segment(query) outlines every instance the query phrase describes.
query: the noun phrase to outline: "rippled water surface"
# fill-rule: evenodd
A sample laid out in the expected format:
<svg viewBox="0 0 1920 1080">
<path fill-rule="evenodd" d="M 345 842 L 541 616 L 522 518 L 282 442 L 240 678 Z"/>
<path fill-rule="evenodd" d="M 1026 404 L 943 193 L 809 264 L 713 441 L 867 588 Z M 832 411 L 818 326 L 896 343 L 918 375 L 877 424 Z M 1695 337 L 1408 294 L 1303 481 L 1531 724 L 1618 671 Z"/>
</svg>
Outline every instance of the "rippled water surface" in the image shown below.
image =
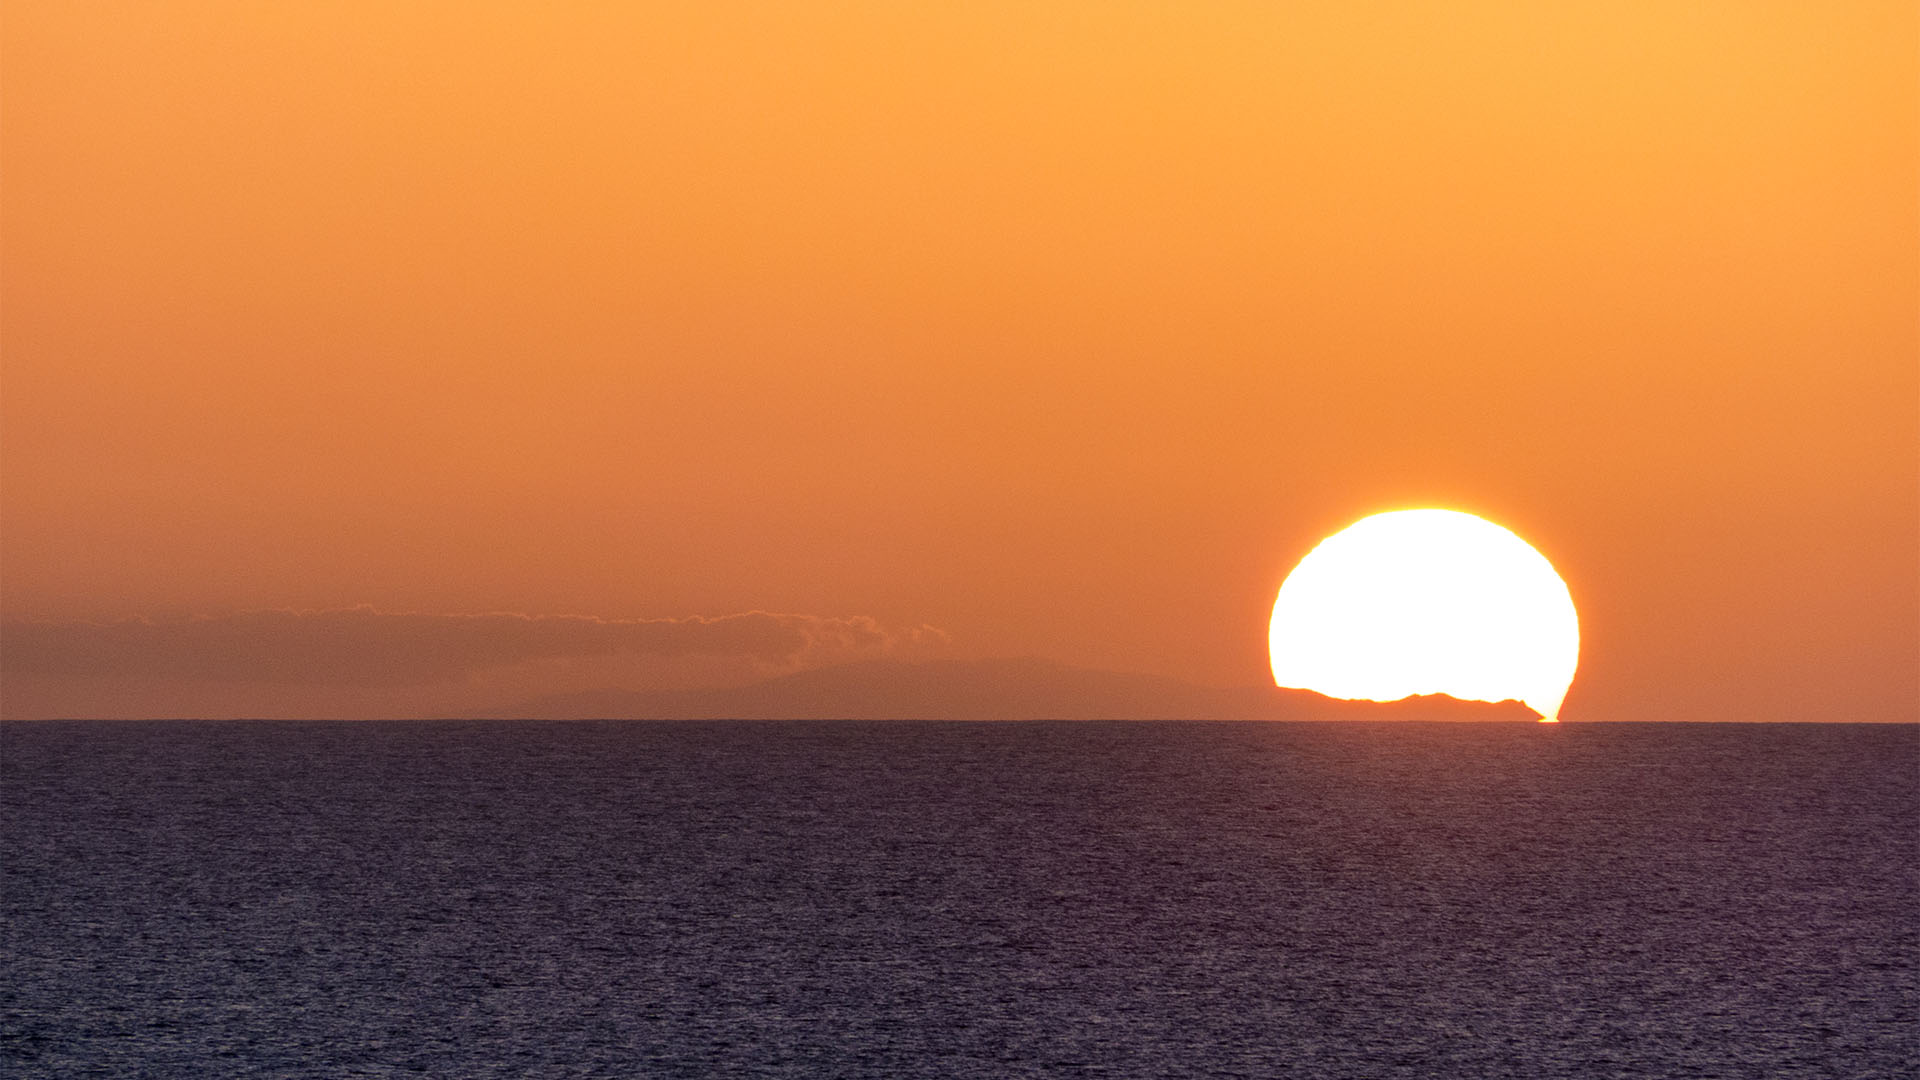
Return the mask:
<svg viewBox="0 0 1920 1080">
<path fill-rule="evenodd" d="M 1888 1077 L 1920 1074 L 1916 979 L 1920 926 L 1920 727 L 1902 726 L 1221 724 L 67 722 L 0 725 L 0 878 L 5 920 L 0 970 L 0 1073 L 14 1076 L 1551 1077 Z"/>
</svg>

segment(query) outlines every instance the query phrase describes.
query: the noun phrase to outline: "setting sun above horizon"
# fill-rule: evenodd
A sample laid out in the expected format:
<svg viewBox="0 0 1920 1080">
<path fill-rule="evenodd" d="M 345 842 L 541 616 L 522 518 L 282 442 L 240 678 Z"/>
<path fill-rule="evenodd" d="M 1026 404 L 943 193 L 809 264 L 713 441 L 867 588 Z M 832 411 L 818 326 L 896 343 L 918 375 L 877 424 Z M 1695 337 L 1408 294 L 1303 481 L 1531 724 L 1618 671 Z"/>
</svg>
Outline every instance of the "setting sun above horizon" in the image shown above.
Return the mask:
<svg viewBox="0 0 1920 1080">
<path fill-rule="evenodd" d="M 1276 599 L 1268 637 L 1275 684 L 1348 699 L 1395 700 L 1418 694 L 1442 693 L 1465 700 L 1521 700 L 1548 721 L 1556 720 L 1579 659 L 1579 621 L 1566 585 L 1547 559 L 1511 531 L 1470 514 L 1438 508 L 1377 513 L 1322 541 L 1287 577 Z"/>
</svg>

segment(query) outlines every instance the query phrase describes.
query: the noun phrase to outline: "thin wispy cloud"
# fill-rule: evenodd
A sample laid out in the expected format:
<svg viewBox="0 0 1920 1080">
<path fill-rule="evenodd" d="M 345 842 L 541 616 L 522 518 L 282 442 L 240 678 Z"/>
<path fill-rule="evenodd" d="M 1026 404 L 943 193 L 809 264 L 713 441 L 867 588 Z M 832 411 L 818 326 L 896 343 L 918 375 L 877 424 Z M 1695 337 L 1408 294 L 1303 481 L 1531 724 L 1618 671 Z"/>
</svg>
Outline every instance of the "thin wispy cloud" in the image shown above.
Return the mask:
<svg viewBox="0 0 1920 1080">
<path fill-rule="evenodd" d="M 906 654 L 945 644 L 946 634 L 932 627 L 890 628 L 867 616 L 834 617 L 754 611 L 711 617 L 615 619 L 578 615 L 396 613 L 357 607 L 327 610 L 268 610 L 172 619 L 132 618 L 114 621 L 11 621 L 0 624 L 0 670 L 7 674 L 72 679 L 156 679 L 355 686 L 401 686 L 462 679 L 488 671 L 534 662 L 626 656 L 661 658 L 705 656 L 736 659 L 764 669 L 791 669 L 864 658 Z"/>
</svg>

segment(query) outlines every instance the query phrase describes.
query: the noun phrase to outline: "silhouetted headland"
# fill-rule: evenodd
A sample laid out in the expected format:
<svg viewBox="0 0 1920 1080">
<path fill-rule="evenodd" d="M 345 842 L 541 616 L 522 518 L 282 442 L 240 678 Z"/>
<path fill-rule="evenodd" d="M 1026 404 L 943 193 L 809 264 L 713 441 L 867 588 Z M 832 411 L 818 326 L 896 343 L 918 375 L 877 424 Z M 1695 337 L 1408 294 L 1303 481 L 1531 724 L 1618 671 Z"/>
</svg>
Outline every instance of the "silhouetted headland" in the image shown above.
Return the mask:
<svg viewBox="0 0 1920 1080">
<path fill-rule="evenodd" d="M 486 711 L 481 716 L 547 719 L 935 719 L 990 720 L 1072 719 L 1534 721 L 1538 715 L 1519 702 L 1482 703 L 1433 694 L 1386 703 L 1332 699 L 1313 692 L 1272 687 L 1205 687 L 1162 676 L 1083 669 L 1034 658 L 910 662 L 875 660 L 805 671 L 739 687 L 678 691 L 603 690 L 546 696 Z"/>
</svg>

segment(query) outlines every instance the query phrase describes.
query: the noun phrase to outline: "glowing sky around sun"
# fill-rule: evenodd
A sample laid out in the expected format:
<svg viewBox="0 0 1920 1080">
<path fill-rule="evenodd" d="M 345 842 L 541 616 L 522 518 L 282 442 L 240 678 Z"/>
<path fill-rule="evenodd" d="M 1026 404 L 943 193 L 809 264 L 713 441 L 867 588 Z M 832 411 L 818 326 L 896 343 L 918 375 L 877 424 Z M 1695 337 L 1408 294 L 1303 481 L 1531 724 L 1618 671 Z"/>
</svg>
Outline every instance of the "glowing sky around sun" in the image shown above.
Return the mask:
<svg viewBox="0 0 1920 1080">
<path fill-rule="evenodd" d="M 769 0 L 605 4 L 14 0 L 0 35 L 0 617 L 58 622 L 89 651 L 57 672 L 4 671 L 6 707 L 29 714 L 252 713 L 296 693 L 320 715 L 471 708 L 487 678 L 556 691 L 708 678 L 707 654 L 551 655 L 498 613 L 557 628 L 776 615 L 831 637 L 870 620 L 880 642 L 940 639 L 967 657 L 1029 656 L 1229 687 L 1265 683 L 1273 590 L 1315 541 L 1372 512 L 1408 506 L 1469 506 L 1547 551 L 1580 602 L 1582 665 L 1567 711 L 1585 717 L 1914 716 L 1920 627 L 1920 198 L 1920 13 L 1911 2 L 1330 3 L 986 0 L 959 4 Z M 285 668 L 241 653 L 137 677 L 130 620 L 207 619 L 248 626 L 292 612 Z M 355 657 L 411 650 L 392 670 L 461 673 L 435 682 L 327 681 L 334 632 Z M 418 614 L 438 637 L 351 612 Z"/>
</svg>

